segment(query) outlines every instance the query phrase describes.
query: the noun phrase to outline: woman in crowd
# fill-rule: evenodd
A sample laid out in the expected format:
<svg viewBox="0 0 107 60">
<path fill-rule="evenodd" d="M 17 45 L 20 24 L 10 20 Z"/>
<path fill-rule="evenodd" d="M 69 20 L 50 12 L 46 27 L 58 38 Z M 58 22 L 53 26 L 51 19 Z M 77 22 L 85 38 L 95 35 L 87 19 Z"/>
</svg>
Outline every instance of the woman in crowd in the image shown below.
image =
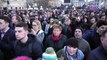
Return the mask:
<svg viewBox="0 0 107 60">
<path fill-rule="evenodd" d="M 33 30 L 32 28 L 32 34 L 34 34 L 39 42 L 42 44 L 44 39 L 44 31 L 42 30 L 40 21 L 34 21 L 32 22 L 32 26 Z"/>
<path fill-rule="evenodd" d="M 17 15 L 13 15 L 11 20 L 12 22 L 12 27 L 10 28 L 14 29 L 16 25 L 20 22 L 22 22 L 22 21 L 21 17 Z"/>
<path fill-rule="evenodd" d="M 66 41 L 67 37 L 65 35 L 61 34 L 62 30 L 61 26 L 57 24 L 56 23 L 53 27 L 53 33 L 47 37 L 44 44 L 45 48 L 49 47 L 53 47 L 55 50 L 56 51 L 60 50 L 61 49 L 66 45 Z"/>
</svg>

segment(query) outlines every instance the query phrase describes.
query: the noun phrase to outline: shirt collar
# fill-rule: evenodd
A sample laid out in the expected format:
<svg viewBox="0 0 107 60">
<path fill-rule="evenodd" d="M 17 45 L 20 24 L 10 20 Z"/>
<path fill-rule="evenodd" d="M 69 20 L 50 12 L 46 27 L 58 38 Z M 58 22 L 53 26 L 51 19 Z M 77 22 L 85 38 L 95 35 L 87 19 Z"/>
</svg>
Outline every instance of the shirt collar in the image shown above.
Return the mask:
<svg viewBox="0 0 107 60">
<path fill-rule="evenodd" d="M 4 31 L 0 31 L 6 33 L 9 29 L 9 27 L 7 27 Z"/>
</svg>

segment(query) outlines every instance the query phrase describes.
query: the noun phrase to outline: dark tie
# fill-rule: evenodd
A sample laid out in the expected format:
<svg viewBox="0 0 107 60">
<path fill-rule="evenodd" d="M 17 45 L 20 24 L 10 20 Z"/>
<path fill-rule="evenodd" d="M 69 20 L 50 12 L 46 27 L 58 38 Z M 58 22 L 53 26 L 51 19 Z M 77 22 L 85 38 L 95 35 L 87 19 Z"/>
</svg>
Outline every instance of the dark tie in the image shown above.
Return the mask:
<svg viewBox="0 0 107 60">
<path fill-rule="evenodd" d="M 5 33 L 6 32 L 1 32 L 1 41 L 3 37 Z"/>
</svg>

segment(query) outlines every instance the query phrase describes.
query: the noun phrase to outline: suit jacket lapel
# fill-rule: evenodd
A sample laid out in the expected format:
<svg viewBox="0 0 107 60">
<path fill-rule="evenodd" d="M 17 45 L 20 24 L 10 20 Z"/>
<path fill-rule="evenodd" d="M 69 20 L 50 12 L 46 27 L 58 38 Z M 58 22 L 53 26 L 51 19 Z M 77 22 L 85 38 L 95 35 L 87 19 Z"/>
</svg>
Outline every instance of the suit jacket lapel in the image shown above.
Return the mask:
<svg viewBox="0 0 107 60">
<path fill-rule="evenodd" d="M 4 35 L 2 39 L 2 40 L 6 40 L 10 37 L 6 37 L 12 34 L 8 34 L 10 33 L 10 28 Z"/>
</svg>

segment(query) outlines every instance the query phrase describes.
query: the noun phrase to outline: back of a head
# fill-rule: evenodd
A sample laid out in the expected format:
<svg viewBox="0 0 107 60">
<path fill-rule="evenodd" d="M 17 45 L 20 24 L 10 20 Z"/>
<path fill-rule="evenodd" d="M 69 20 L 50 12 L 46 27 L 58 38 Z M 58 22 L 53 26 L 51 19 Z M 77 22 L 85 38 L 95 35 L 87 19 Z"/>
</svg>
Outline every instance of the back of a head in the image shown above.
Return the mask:
<svg viewBox="0 0 107 60">
<path fill-rule="evenodd" d="M 72 37 L 68 39 L 67 42 L 67 46 L 74 47 L 74 48 L 78 48 L 78 42 L 77 38 Z"/>
</svg>

